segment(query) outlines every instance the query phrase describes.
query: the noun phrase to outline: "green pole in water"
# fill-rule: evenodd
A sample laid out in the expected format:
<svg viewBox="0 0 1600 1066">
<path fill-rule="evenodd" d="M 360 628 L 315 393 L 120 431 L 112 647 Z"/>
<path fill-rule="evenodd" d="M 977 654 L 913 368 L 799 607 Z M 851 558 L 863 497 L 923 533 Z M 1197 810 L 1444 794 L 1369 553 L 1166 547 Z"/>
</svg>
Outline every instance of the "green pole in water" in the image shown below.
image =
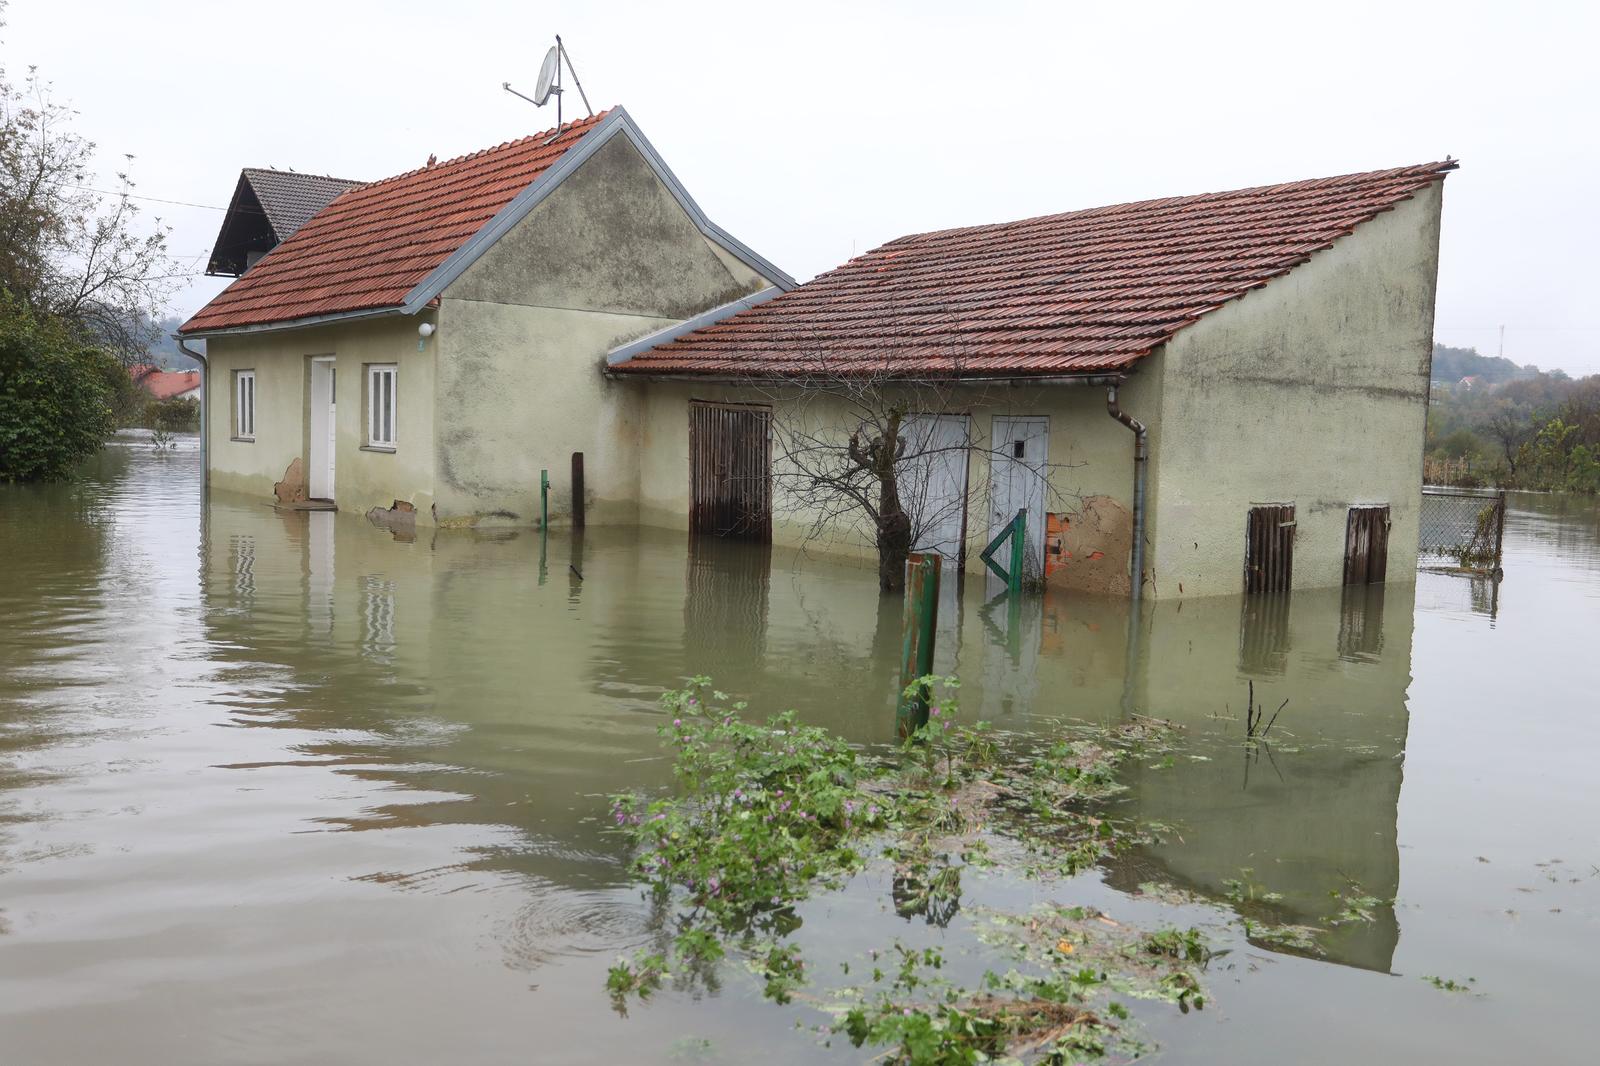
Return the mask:
<svg viewBox="0 0 1600 1066">
<path fill-rule="evenodd" d="M 549 478 L 547 469 L 541 469 L 541 528 L 548 528 L 548 510 Z"/>
<path fill-rule="evenodd" d="M 928 722 L 928 693 L 925 687 L 908 697 L 905 692 L 917 679 L 932 674 L 942 558 L 935 554 L 913 554 L 908 557 L 903 623 L 902 659 L 896 721 L 900 738 L 907 738 Z"/>
</svg>

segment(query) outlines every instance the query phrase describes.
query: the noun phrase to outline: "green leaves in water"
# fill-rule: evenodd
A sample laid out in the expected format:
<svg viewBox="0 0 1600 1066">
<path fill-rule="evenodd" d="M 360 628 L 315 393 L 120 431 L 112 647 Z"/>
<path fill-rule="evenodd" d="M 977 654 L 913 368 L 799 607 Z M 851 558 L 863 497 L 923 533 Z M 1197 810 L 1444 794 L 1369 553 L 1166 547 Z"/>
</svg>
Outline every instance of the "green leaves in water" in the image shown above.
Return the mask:
<svg viewBox="0 0 1600 1066">
<path fill-rule="evenodd" d="M 918 682 L 934 692 L 928 724 L 891 757 L 869 757 L 825 730 L 803 726 L 791 711 L 757 723 L 744 720 L 745 709 L 699 678 L 661 700 L 668 719 L 658 732 L 672 753 L 675 787 L 668 795 L 613 797 L 613 825 L 633 846 L 632 872 L 655 898 L 674 930 L 669 952 L 642 953 L 611 968 L 606 984 L 621 1011 L 629 997 L 647 998 L 667 980 L 713 982 L 717 964 L 736 951 L 772 1001 L 785 1004 L 807 992 L 807 968 L 798 948 L 785 939 L 800 924 L 794 906 L 817 892 L 839 888 L 871 861 L 891 865 L 894 911 L 943 927 L 962 909 L 962 871 L 1000 867 L 992 846 L 1004 840 L 1013 876 L 1073 875 L 1145 836 L 1098 813 L 1093 805 L 1121 791 L 1117 767 L 1158 743 L 1167 726 L 1143 719 L 1115 731 L 1068 728 L 1044 745 L 1031 741 L 1007 751 L 985 728 L 958 725 L 954 679 L 927 678 Z M 901 963 L 891 976 L 875 967 L 873 988 L 847 990 L 833 1031 L 855 1043 L 886 1047 L 889 1062 L 932 1064 L 979 1062 L 1024 1046 L 1058 1063 L 1102 1053 L 1114 1029 L 1085 1004 L 1108 986 L 1107 965 L 1139 974 L 1137 995 L 1170 1000 L 1186 1010 L 1205 1002 L 1193 970 L 1211 956 L 1197 931 L 1159 933 L 1145 945 L 1128 938 L 1094 964 L 1073 956 L 1073 946 L 1012 944 L 1012 955 L 1031 964 L 1033 974 L 988 975 L 983 990 L 960 989 L 938 977 L 942 956 L 896 948 Z"/>
</svg>

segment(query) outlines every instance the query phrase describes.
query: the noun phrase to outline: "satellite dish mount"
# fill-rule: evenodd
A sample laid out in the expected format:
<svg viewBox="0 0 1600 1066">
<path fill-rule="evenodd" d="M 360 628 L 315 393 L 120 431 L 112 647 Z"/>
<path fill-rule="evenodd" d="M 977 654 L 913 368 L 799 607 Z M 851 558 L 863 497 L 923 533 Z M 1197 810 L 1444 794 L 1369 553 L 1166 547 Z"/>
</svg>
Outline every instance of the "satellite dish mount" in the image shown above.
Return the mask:
<svg viewBox="0 0 1600 1066">
<path fill-rule="evenodd" d="M 563 63 L 570 74 L 590 117 L 594 114 L 574 67 L 559 35 L 555 35 L 556 44 L 548 50 L 541 65 L 534 94 L 530 96 L 513 89 L 508 81 L 502 84 L 504 90 L 539 107 L 544 106 L 554 96 L 558 110 L 556 134 L 560 134 L 563 125 L 561 99 L 563 94 L 562 73 Z"/>
</svg>

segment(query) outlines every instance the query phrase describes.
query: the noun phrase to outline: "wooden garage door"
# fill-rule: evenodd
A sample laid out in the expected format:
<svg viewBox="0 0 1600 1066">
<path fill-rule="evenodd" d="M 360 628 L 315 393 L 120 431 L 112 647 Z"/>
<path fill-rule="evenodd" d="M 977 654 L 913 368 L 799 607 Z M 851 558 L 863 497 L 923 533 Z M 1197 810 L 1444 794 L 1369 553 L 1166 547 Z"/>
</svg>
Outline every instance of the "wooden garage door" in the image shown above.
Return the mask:
<svg viewBox="0 0 1600 1066">
<path fill-rule="evenodd" d="M 691 532 L 767 542 L 771 540 L 772 500 L 771 469 L 771 410 L 763 406 L 728 404 L 693 401 L 690 406 Z"/>
<path fill-rule="evenodd" d="M 1296 521 L 1294 504 L 1259 506 L 1251 509 L 1248 516 L 1244 583 L 1246 593 L 1289 591 L 1292 583 L 1293 550 Z"/>
<path fill-rule="evenodd" d="M 1387 550 L 1390 525 L 1390 509 L 1387 505 L 1352 507 L 1348 519 L 1344 579 L 1345 585 L 1382 583 L 1386 578 Z"/>
</svg>

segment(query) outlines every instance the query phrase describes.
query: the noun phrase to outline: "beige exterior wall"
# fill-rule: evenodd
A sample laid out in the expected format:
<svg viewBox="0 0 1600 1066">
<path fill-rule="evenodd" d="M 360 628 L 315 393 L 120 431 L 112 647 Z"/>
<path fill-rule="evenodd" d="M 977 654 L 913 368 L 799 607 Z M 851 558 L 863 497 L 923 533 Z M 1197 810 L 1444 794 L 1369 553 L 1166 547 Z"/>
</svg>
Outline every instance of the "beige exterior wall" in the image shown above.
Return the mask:
<svg viewBox="0 0 1600 1066">
<path fill-rule="evenodd" d="M 418 352 L 417 319 L 396 317 L 316 328 L 210 338 L 208 344 L 207 399 L 208 441 L 211 489 L 271 500 L 274 484 L 284 479 L 294 459 L 309 460 L 309 392 L 311 358 L 333 355 L 337 372 L 335 491 L 340 507 L 362 513 L 374 506 L 388 507 L 399 498 L 425 512 L 433 505 L 434 463 L 433 388 L 435 343 L 431 340 Z M 392 453 L 366 450 L 365 365 L 388 362 L 397 365 L 397 447 Z M 252 368 L 256 374 L 256 429 L 253 443 L 233 439 L 233 372 Z"/>
<path fill-rule="evenodd" d="M 768 286 L 772 283 L 706 238 L 629 140 L 614 137 L 444 292 L 439 315 L 438 411 L 438 521 L 445 525 L 526 524 L 538 522 L 540 469 L 551 473 L 551 524 L 565 523 L 571 515 L 570 468 L 572 452 L 584 453 L 587 519 L 599 523 L 636 522 L 640 456 L 637 396 L 601 375 L 608 350 Z"/>
<path fill-rule="evenodd" d="M 571 517 L 571 453 L 584 453 L 588 519 L 600 524 L 636 521 L 639 469 L 637 396 L 601 374 L 608 350 L 773 284 L 704 235 L 631 142 L 616 135 L 446 289 L 436 310 L 307 329 L 211 338 L 208 406 L 211 487 L 268 499 L 295 459 L 308 462 L 310 357 L 336 355 L 338 372 L 336 501 L 342 510 L 360 513 L 401 500 L 415 506 L 417 523 L 459 526 L 536 524 L 539 517 L 539 471 L 550 471 L 552 524 Z M 393 454 L 364 450 L 363 365 L 374 362 L 398 363 L 398 445 Z M 253 368 L 258 376 L 255 442 L 232 440 L 232 371 Z M 439 327 L 419 352 L 417 326 L 425 320 Z"/>
<path fill-rule="evenodd" d="M 975 450 L 969 464 L 966 550 L 969 573 L 983 569 L 978 555 L 990 540 L 989 448 L 995 416 L 1039 416 L 1049 419 L 1047 511 L 1068 513 L 1074 523 L 1067 542 L 1072 557 L 1051 579 L 1053 585 L 1108 594 L 1127 593 L 1133 471 L 1133 434 L 1107 414 L 1105 387 L 1000 387 L 951 389 L 947 401 L 928 413 L 969 415 Z M 822 393 L 671 382 L 629 383 L 638 396 L 640 413 L 638 515 L 642 523 L 686 530 L 689 517 L 689 404 L 694 400 L 771 405 L 776 423 L 834 429 L 843 440 L 860 422 L 844 401 Z M 774 447 L 774 543 L 863 560 L 876 559 L 872 532 L 865 518 L 831 523 L 824 532 L 815 531 L 816 512 L 797 505 L 779 447 Z M 1119 403 L 1136 417 L 1152 417 L 1159 403 L 1160 378 L 1140 373 L 1122 388 Z"/>
<path fill-rule="evenodd" d="M 1436 183 L 1394 209 L 1364 224 L 1307 263 L 1179 333 L 1160 358 L 1163 387 L 1152 460 L 1153 590 L 1162 597 L 1231 594 L 1241 590 L 1247 513 L 1252 504 L 1293 503 L 1296 507 L 1293 588 L 1341 585 L 1348 509 L 1361 503 L 1391 506 L 1388 580 L 1414 581 L 1440 221 L 1441 185 Z"/>
</svg>

